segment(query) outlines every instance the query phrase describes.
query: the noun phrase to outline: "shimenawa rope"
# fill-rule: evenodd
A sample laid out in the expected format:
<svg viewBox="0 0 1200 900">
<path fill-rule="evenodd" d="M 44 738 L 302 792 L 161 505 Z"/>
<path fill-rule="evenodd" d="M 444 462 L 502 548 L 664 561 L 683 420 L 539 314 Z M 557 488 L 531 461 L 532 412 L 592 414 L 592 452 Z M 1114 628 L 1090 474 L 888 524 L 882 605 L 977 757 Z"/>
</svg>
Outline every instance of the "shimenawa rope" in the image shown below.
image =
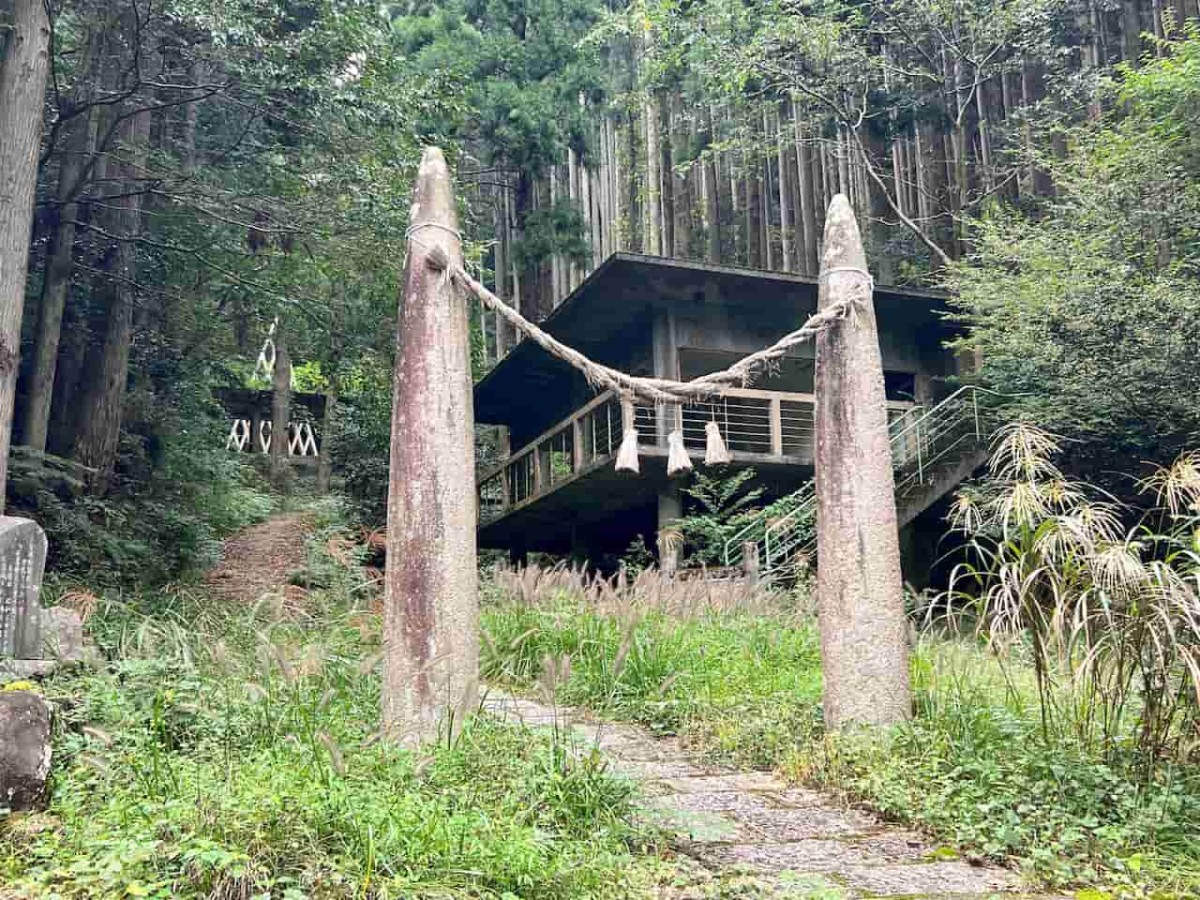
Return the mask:
<svg viewBox="0 0 1200 900">
<path fill-rule="evenodd" d="M 633 376 L 594 361 L 548 334 L 498 297 L 458 265 L 453 263 L 442 248 L 425 244 L 411 234 L 415 229 L 436 223 L 420 223 L 410 229 L 406 235 L 411 242 L 420 244 L 428 250 L 427 264 L 436 270 L 446 272 L 478 298 L 484 305 L 548 352 L 580 371 L 591 386 L 617 391 L 624 397 L 636 397 L 653 402 L 677 403 L 712 397 L 728 386 L 743 386 L 751 382 L 761 368 L 785 356 L 787 351 L 809 340 L 853 312 L 854 306 L 870 298 L 874 280 L 866 270 L 853 267 L 837 267 L 822 273 L 822 278 L 834 272 L 856 273 L 863 276 L 867 290 L 857 297 L 837 302 L 814 314 L 798 329 L 784 336 L 770 346 L 747 356 L 725 369 L 684 382 L 666 379 Z M 449 226 L 435 226 L 457 235 Z"/>
</svg>

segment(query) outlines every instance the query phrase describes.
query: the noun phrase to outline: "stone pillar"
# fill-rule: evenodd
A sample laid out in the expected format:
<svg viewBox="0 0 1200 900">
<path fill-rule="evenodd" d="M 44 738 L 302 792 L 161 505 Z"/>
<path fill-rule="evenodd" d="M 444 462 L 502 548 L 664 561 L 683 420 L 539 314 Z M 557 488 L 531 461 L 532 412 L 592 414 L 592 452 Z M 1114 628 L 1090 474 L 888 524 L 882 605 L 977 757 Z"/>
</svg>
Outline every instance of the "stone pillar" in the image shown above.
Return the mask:
<svg viewBox="0 0 1200 900">
<path fill-rule="evenodd" d="M 906 616 L 904 610 L 893 479 L 882 365 L 869 274 L 859 231 L 848 198 L 837 194 L 830 205 L 825 224 L 819 295 L 819 309 L 849 298 L 854 306 L 846 318 L 817 336 L 815 373 L 816 483 L 818 538 L 818 601 L 824 681 L 824 718 L 832 730 L 852 724 L 891 725 L 910 717 Z"/>
<path fill-rule="evenodd" d="M 385 595 L 382 719 L 387 733 L 407 744 L 437 737 L 448 727 L 456 728 L 477 706 L 479 656 L 474 444 L 468 308 L 442 267 L 430 265 L 436 250 L 453 264 L 462 265 L 462 255 L 450 174 L 441 150 L 427 147 L 422 156 L 410 216 L 411 235 L 398 318 L 392 416 Z"/>
</svg>

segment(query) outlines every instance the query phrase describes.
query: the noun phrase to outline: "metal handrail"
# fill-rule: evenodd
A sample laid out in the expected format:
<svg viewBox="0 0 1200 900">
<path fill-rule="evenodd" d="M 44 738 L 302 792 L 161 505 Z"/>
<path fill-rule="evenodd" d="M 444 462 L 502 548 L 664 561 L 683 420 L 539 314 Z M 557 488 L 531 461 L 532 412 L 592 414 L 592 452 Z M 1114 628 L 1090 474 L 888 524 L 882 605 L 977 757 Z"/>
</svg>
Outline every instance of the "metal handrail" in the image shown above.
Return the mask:
<svg viewBox="0 0 1200 900">
<path fill-rule="evenodd" d="M 896 493 L 903 496 L 912 486 L 925 483 L 925 474 L 935 472 L 946 458 L 967 439 L 975 446 L 983 437 L 979 406 L 979 393 L 995 393 L 970 384 L 957 389 L 941 401 L 915 417 L 907 415 L 891 424 L 899 427 L 888 439 L 897 468 L 903 471 L 915 461 L 915 468 L 896 482 Z M 739 564 L 744 544 L 752 540 L 763 545 L 762 575 L 768 575 L 783 568 L 783 564 L 775 565 L 775 558 L 790 559 L 803 542 L 793 525 L 799 516 L 813 512 L 816 502 L 814 481 L 810 480 L 792 495 L 806 494 L 798 505 L 782 518 L 767 523 L 761 514 L 726 541 L 723 550 L 725 565 L 732 566 Z M 942 439 L 961 423 L 969 410 L 971 432 L 957 435 L 946 444 Z M 903 451 L 908 445 L 914 448 L 910 455 Z M 779 532 L 783 533 L 783 538 L 773 537 Z"/>
</svg>

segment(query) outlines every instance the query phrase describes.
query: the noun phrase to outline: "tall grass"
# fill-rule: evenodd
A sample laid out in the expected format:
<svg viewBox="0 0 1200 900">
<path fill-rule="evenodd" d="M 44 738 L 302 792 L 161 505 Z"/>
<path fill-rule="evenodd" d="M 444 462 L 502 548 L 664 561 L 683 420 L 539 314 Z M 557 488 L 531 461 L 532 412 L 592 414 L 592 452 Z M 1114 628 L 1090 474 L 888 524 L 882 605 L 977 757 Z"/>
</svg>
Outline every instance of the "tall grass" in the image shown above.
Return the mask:
<svg viewBox="0 0 1200 900">
<path fill-rule="evenodd" d="M 679 734 L 713 750 L 751 764 L 769 764 L 794 743 L 812 733 L 821 686 L 816 633 L 807 620 L 788 612 L 788 598 L 738 582 L 712 583 L 665 578 L 649 569 L 630 581 L 598 579 L 577 570 L 562 569 L 502 571 L 495 576 L 499 597 L 484 610 L 483 673 L 490 681 L 541 692 L 545 698 L 614 712 L 660 730 Z M 803 710 L 781 704 L 780 700 L 807 699 Z"/>
<path fill-rule="evenodd" d="M 576 571 L 502 573 L 485 616 L 485 671 L 492 679 L 567 703 L 578 703 L 673 734 L 717 760 L 777 768 L 789 776 L 837 791 L 898 821 L 919 824 L 959 852 L 1016 864 L 1039 883 L 1088 885 L 1121 896 L 1192 896 L 1200 886 L 1200 777 L 1195 767 L 1162 767 L 1147 779 L 1130 741 L 1104 754 L 1066 728 L 1043 732 L 1037 676 L 1029 642 L 1011 641 L 1002 656 L 974 633 L 950 639 L 940 625 L 920 637 L 912 655 L 915 717 L 911 724 L 887 734 L 827 735 L 822 727 L 820 658 L 814 621 L 794 609 L 790 599 L 757 591 L 743 607 L 711 600 L 687 582 L 668 584 L 651 575 L 641 584 L 598 583 Z"/>
<path fill-rule="evenodd" d="M 367 898 L 540 898 L 619 897 L 638 893 L 634 847 L 642 839 L 633 822 L 630 783 L 609 776 L 600 757 L 579 752 L 564 739 L 477 717 L 455 740 L 419 751 L 399 750 L 376 733 L 379 703 L 379 626 L 356 570 L 333 564 L 326 554 L 331 534 L 315 536 L 311 590 L 300 605 L 269 599 L 251 606 L 212 602 L 196 592 L 96 598 L 88 626 L 106 659 L 99 668 L 50 680 L 44 690 L 61 705 L 51 808 L 47 814 L 0 819 L 0 890 L 5 897 L 122 898 L 362 897 Z"/>
<path fill-rule="evenodd" d="M 1057 439 L 1033 427 L 1017 424 L 1002 430 L 993 446 L 989 477 L 978 491 L 960 494 L 955 507 L 955 525 L 968 539 L 972 559 L 955 568 L 950 587 L 930 613 L 971 611 L 981 633 L 1003 657 L 1013 646 L 1028 645 L 1038 688 L 1043 733 L 1069 728 L 1086 747 L 1112 755 L 1133 742 L 1149 773 L 1155 766 L 1189 760 L 1200 747 L 1200 566 L 1200 475 L 1195 454 L 1186 456 L 1143 483 L 1150 501 L 1132 529 L 1123 525 L 1123 509 L 1086 485 L 1067 480 L 1052 461 L 1059 448 Z"/>
</svg>

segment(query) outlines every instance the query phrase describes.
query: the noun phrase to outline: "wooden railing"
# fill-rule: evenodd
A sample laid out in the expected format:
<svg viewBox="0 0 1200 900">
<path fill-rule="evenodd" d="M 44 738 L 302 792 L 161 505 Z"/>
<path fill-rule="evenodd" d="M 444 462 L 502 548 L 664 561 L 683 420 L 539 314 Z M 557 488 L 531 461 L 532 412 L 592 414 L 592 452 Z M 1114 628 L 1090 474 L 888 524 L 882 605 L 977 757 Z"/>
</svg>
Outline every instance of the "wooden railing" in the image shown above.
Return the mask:
<svg viewBox="0 0 1200 900">
<path fill-rule="evenodd" d="M 490 521 L 551 491 L 585 471 L 603 464 L 615 455 L 622 439 L 622 420 L 619 400 L 613 393 L 608 392 L 597 397 L 501 463 L 483 474 L 478 483 L 480 521 Z"/>
<path fill-rule="evenodd" d="M 272 423 L 268 420 L 260 420 L 256 423 L 251 419 L 237 418 L 231 420 L 231 426 L 227 438 L 225 448 L 236 452 L 269 454 L 271 445 Z M 288 456 L 317 457 L 319 453 L 319 445 L 316 434 L 310 423 L 303 421 L 293 421 L 288 423 L 287 446 Z M 255 434 L 255 423 L 257 427 L 257 434 Z"/>
<path fill-rule="evenodd" d="M 719 398 L 682 405 L 638 405 L 635 409 L 635 426 L 639 434 L 639 447 L 665 449 L 665 434 L 678 426 L 682 429 L 685 446 L 693 457 L 702 458 L 706 447 L 706 423 L 715 420 L 735 461 L 811 463 L 814 446 L 812 394 L 728 388 Z M 615 456 L 623 435 L 619 398 L 611 392 L 603 393 L 497 465 L 481 474 L 478 483 L 480 522 L 488 522 L 536 500 L 587 471 L 602 466 Z M 889 418 L 893 420 L 908 415 L 915 404 L 889 401 Z"/>
</svg>

